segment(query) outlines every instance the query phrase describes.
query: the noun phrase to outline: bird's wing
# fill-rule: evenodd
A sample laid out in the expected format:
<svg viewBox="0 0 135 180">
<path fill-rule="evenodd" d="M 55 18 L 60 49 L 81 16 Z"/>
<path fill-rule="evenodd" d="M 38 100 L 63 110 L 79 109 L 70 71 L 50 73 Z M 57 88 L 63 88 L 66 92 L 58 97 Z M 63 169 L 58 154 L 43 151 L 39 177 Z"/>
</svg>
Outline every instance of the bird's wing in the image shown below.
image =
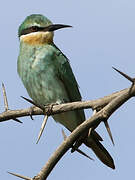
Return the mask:
<svg viewBox="0 0 135 180">
<path fill-rule="evenodd" d="M 79 92 L 79 87 L 72 70 L 70 65 L 69 61 L 65 55 L 56 47 L 58 51 L 57 56 L 57 60 L 59 67 L 58 75 L 61 80 L 63 83 L 65 87 L 67 92 L 68 92 L 68 95 L 70 99 L 70 102 L 79 101 L 81 101 L 82 98 L 81 97 L 80 90 Z"/>
<path fill-rule="evenodd" d="M 66 56 L 55 46 L 55 48 L 57 48 L 57 52 L 56 57 L 58 65 L 58 77 L 61 81 L 63 84 L 68 95 L 69 99 L 70 102 L 81 101 L 82 98 L 81 97 L 80 90 L 79 92 L 79 87 L 76 80 L 70 65 L 69 61 Z M 76 110 L 78 118 L 78 126 L 81 123 L 85 120 L 84 110 Z"/>
<path fill-rule="evenodd" d="M 58 77 L 63 83 L 66 91 L 71 102 L 76 101 L 80 101 L 81 99 L 81 94 L 80 94 L 77 82 L 73 73 L 70 65 L 68 60 L 64 54 L 55 46 L 58 50 L 57 56 L 58 68 L 59 69 L 58 73 Z M 102 139 L 95 130 L 94 132 L 93 130 L 92 135 L 90 138 L 86 138 L 84 142 L 88 147 L 92 148 L 92 149 L 100 160 L 105 164 L 110 167 L 114 169 L 115 168 L 114 163 L 112 158 L 108 152 L 99 141 L 102 141 Z M 77 114 L 79 123 L 83 122 L 85 119 L 84 110 L 76 110 Z"/>
</svg>

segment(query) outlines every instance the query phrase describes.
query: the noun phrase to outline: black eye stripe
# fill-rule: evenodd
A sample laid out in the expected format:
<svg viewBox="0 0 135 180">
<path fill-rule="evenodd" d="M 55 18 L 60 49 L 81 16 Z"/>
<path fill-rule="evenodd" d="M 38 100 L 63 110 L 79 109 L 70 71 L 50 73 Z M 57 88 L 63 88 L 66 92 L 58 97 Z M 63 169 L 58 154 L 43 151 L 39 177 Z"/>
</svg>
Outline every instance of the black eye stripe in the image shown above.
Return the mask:
<svg viewBox="0 0 135 180">
<path fill-rule="evenodd" d="M 33 26 L 32 26 L 23 30 L 22 31 L 20 35 L 20 36 L 23 35 L 30 34 L 28 33 L 41 31 L 46 28 L 43 27 Z"/>
</svg>

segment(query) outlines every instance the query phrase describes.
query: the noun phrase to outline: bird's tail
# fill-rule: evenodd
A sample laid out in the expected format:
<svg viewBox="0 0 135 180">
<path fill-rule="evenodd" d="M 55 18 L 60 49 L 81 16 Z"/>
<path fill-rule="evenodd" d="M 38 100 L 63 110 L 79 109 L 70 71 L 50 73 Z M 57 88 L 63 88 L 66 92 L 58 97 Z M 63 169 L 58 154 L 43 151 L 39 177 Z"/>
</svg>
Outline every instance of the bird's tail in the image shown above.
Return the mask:
<svg viewBox="0 0 135 180">
<path fill-rule="evenodd" d="M 93 150 L 96 155 L 104 164 L 113 169 L 115 169 L 114 161 L 113 160 L 110 154 L 109 153 L 99 141 L 99 139 L 92 135 L 90 137 L 84 140 L 84 144 L 88 147 L 89 147 Z"/>
</svg>

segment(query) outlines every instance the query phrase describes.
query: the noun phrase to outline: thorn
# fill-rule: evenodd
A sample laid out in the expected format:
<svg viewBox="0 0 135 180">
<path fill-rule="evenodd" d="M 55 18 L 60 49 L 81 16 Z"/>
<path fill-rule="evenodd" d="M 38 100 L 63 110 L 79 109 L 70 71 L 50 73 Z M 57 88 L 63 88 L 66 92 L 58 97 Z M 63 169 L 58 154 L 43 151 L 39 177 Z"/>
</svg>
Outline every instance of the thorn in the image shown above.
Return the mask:
<svg viewBox="0 0 135 180">
<path fill-rule="evenodd" d="M 25 97 L 21 96 L 21 98 L 25 99 L 25 100 L 34 105 L 38 107 L 43 110 L 45 109 L 41 106 L 37 104 L 31 100 Z"/>
<path fill-rule="evenodd" d="M 91 135 L 92 129 L 91 127 L 88 132 L 88 137 Z M 96 108 L 95 110 L 94 108 L 92 116 L 94 116 L 97 112 Z"/>
<path fill-rule="evenodd" d="M 79 149 L 78 148 L 74 148 L 74 146 L 72 146 L 72 149 L 74 149 L 73 153 L 75 151 L 76 151 L 82 155 L 90 159 L 91 160 L 95 160 L 89 156 L 85 153 Z M 62 134 L 65 141 L 67 137 L 63 129 L 62 128 Z M 72 150 L 71 151 L 72 154 Z"/>
<path fill-rule="evenodd" d="M 114 141 L 112 135 L 109 125 L 107 121 L 104 121 L 104 123 L 108 133 L 113 145 L 114 145 Z"/>
<path fill-rule="evenodd" d="M 35 120 L 34 119 L 32 115 L 31 113 L 30 116 L 31 120 Z"/>
<path fill-rule="evenodd" d="M 2 87 L 4 99 L 5 111 L 8 111 L 9 110 L 7 97 L 5 88 L 4 83 L 2 83 Z"/>
<path fill-rule="evenodd" d="M 14 176 L 27 180 L 32 180 L 32 178 L 31 178 L 17 174 L 16 173 L 6 172 Z"/>
<path fill-rule="evenodd" d="M 96 108 L 95 110 L 94 108 L 92 116 L 96 114 L 97 112 Z"/>
<path fill-rule="evenodd" d="M 113 67 L 111 67 L 115 70 L 127 79 L 131 82 L 134 83 L 134 79 L 129 76 L 121 71 Z"/>
<path fill-rule="evenodd" d="M 36 144 L 38 144 L 39 141 L 44 129 L 47 122 L 48 116 L 49 115 L 45 115 L 43 122 L 41 126 L 40 130 Z"/>
<path fill-rule="evenodd" d="M 5 88 L 4 83 L 2 83 L 2 87 L 4 100 L 5 111 L 8 111 L 9 109 L 7 97 Z M 12 119 L 17 122 L 22 123 L 21 121 L 15 118 Z"/>
<path fill-rule="evenodd" d="M 74 150 L 76 151 L 82 155 L 88 158 L 89 159 L 94 161 L 94 159 L 89 156 L 81 150 L 79 149 Z"/>
<path fill-rule="evenodd" d="M 93 135 L 100 141 L 103 141 L 103 138 L 95 131 L 93 131 Z"/>
<path fill-rule="evenodd" d="M 88 138 L 91 134 L 92 128 L 90 128 L 88 134 Z"/>
<path fill-rule="evenodd" d="M 63 129 L 62 130 L 63 139 L 66 140 L 67 137 Z"/>
<path fill-rule="evenodd" d="M 129 90 L 129 94 L 130 94 L 133 88 L 135 82 L 133 83 L 132 84 Z"/>
<path fill-rule="evenodd" d="M 13 119 L 13 120 L 19 123 L 24 123 L 16 118 Z"/>
</svg>

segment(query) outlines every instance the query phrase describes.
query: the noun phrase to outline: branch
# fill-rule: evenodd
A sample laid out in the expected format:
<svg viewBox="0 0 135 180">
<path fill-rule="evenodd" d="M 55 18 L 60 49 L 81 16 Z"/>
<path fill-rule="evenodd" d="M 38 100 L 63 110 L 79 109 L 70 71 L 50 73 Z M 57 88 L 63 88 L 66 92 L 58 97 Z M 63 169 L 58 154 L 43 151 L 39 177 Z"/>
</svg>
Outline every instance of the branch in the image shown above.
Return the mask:
<svg viewBox="0 0 135 180">
<path fill-rule="evenodd" d="M 96 125 L 94 124 L 98 124 L 102 121 L 107 120 L 114 111 L 115 111 L 124 103 L 129 99 L 135 95 L 135 86 L 133 86 L 132 89 L 133 90 L 129 93 L 128 93 L 130 89 L 126 90 L 118 97 L 113 100 L 106 106 L 101 110 L 95 114 L 89 119 L 85 121 L 74 130 L 63 142 L 56 150 L 45 165 L 41 170 L 38 175 L 33 178 L 33 180 L 45 180 L 48 176 L 57 163 L 63 155 L 67 152 L 69 148 L 71 148 L 73 143 L 77 140 L 80 135 L 81 134 L 88 129 L 94 126 Z"/>
<path fill-rule="evenodd" d="M 81 109 L 86 109 L 90 108 L 94 110 L 98 110 L 103 108 L 104 107 L 115 98 L 123 94 L 124 93 L 129 91 L 129 88 L 125 89 L 124 89 L 118 92 L 116 92 L 112 94 L 96 100 L 86 101 L 81 101 L 69 103 L 66 103 L 58 105 L 54 105 L 52 108 L 50 115 L 52 115 L 68 111 L 72 110 Z M 15 118 L 27 116 L 36 115 L 44 115 L 44 112 L 40 108 L 36 107 L 34 107 L 31 113 L 31 107 L 26 109 L 11 110 L 5 111 L 0 114 L 0 122 L 7 121 Z M 47 112 L 48 108 L 48 106 L 46 106 L 44 111 L 46 112 Z"/>
<path fill-rule="evenodd" d="M 68 149 L 72 147 L 74 143 L 84 131 L 87 131 L 92 128 L 96 128 L 102 121 L 107 121 L 112 114 L 114 112 L 129 99 L 134 96 L 135 96 L 135 79 L 131 78 L 115 68 L 115 70 L 132 82 L 132 87 L 121 91 L 97 100 L 93 101 L 78 102 L 70 103 L 54 106 L 52 107 L 52 111 L 51 115 L 59 113 L 77 109 L 92 108 L 93 110 L 97 110 L 97 113 L 94 113 L 91 118 L 85 121 L 81 124 L 71 133 L 69 137 L 65 138 L 63 142 L 57 149 L 53 154 L 45 165 L 38 174 L 38 175 L 31 179 L 36 180 L 45 180 L 48 176 L 57 163 L 61 158 L 68 150 Z M 14 175 L 22 178 L 23 176 L 14 173 L 10 173 Z M 87 139 L 88 138 L 84 139 L 84 143 L 87 144 Z M 46 109 L 43 111 L 46 112 Z M 27 178 L 30 179 L 32 178 Z"/>
<path fill-rule="evenodd" d="M 101 110 L 95 114 L 89 119 L 85 121 L 73 131 L 70 135 L 59 147 L 50 158 L 48 161 L 39 173 L 35 178 L 34 180 L 37 180 L 40 176 L 40 180 L 42 180 L 46 179 L 56 164 L 59 160 L 67 151 L 77 139 L 79 136 L 81 134 L 88 129 L 100 123 L 100 122 L 108 119 L 114 111 L 115 111 L 123 104 L 129 99 L 134 96 L 135 96 L 135 85 L 132 89 L 132 91 L 129 95 L 129 90 L 124 92 L 123 94 L 113 100 L 105 107 Z"/>
</svg>

